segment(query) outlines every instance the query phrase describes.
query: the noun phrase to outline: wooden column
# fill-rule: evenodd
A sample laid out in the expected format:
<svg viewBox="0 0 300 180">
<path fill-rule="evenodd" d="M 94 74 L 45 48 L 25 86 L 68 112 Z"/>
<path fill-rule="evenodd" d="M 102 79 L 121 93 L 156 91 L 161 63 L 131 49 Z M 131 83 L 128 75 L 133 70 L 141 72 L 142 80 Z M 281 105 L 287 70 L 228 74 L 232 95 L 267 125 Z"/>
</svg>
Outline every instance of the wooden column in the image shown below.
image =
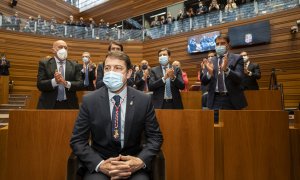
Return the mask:
<svg viewBox="0 0 300 180">
<path fill-rule="evenodd" d="M 8 102 L 9 86 L 9 76 L 0 76 L 0 88 L 1 86 L 0 91 L 0 104 L 7 104 Z"/>
<path fill-rule="evenodd" d="M 8 126 L 3 126 L 5 127 L 0 127 L 0 179 L 1 179 L 5 180 L 9 178 L 7 178 L 7 146 L 8 130 Z"/>
</svg>

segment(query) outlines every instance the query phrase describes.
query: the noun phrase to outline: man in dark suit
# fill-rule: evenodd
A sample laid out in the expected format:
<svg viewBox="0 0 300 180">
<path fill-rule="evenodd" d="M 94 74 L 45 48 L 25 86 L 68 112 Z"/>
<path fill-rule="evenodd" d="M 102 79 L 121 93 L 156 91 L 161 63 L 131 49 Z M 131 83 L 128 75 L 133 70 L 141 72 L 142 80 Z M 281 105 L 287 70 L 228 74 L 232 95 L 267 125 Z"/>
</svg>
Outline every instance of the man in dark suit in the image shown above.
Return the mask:
<svg viewBox="0 0 300 180">
<path fill-rule="evenodd" d="M 10 61 L 6 59 L 6 55 L 3 53 L 2 55 L 1 53 L 0 68 L 0 75 L 3 76 L 7 76 L 9 75 Z"/>
<path fill-rule="evenodd" d="M 78 65 L 80 66 L 82 79 L 84 83 L 84 90 L 91 91 L 95 90 L 94 81 L 96 79 L 95 74 L 96 65 L 91 61 L 91 57 L 89 52 L 84 52 L 82 55 L 82 59 L 83 63 L 82 65 Z"/>
<path fill-rule="evenodd" d="M 79 109 L 77 94 L 76 96 L 76 90 L 81 89 L 83 85 L 82 79 L 81 78 L 80 69 L 77 63 L 74 62 L 67 59 L 67 44 L 62 40 L 58 40 L 53 43 L 53 49 L 54 57 L 41 60 L 39 64 L 37 79 L 37 86 L 41 93 L 38 104 L 37 109 Z"/>
<path fill-rule="evenodd" d="M 83 165 L 87 170 L 84 176 L 84 180 L 102 180 L 117 179 L 148 180 L 149 176 L 147 171 L 150 167 L 152 158 L 159 152 L 163 140 L 151 100 L 150 96 L 139 91 L 127 86 L 127 79 L 131 77 L 132 72 L 130 59 L 124 52 L 109 52 L 104 63 L 104 75 L 103 82 L 107 85 L 84 96 L 80 111 L 76 121 L 70 143 L 74 153 L 79 158 Z M 146 144 L 142 145 L 141 140 L 144 135 Z M 91 145 L 89 145 L 89 139 L 91 139 Z"/>
<path fill-rule="evenodd" d="M 247 106 L 246 98 L 245 98 L 243 90 L 241 88 L 241 83 L 243 78 L 244 70 L 244 63 L 242 58 L 240 55 L 234 54 L 229 52 L 229 40 L 227 36 L 218 36 L 215 41 L 216 43 L 216 49 L 217 57 L 214 57 L 210 60 L 204 59 L 204 63 L 205 67 L 201 81 L 204 85 L 208 85 L 208 90 L 207 105 L 209 109 L 215 110 L 215 123 L 217 123 L 218 119 L 217 113 L 219 109 L 229 109 L 236 110 L 241 109 Z"/>
<path fill-rule="evenodd" d="M 150 91 L 153 91 L 153 104 L 156 109 L 183 109 L 183 106 L 181 98 L 180 91 L 178 90 L 183 90 L 185 86 L 182 78 L 182 74 L 180 69 L 176 67 L 172 67 L 169 63 L 171 59 L 171 52 L 168 48 L 163 48 L 158 51 L 158 56 L 160 65 L 155 67 L 151 69 L 150 75 L 149 88 Z"/>
<path fill-rule="evenodd" d="M 261 74 L 259 65 L 250 61 L 249 59 L 249 55 L 248 57 L 247 52 L 243 51 L 240 55 L 243 57 L 244 63 L 244 77 L 242 81 L 242 86 L 244 90 L 259 90 L 259 86 L 257 82 L 257 80 L 261 78 Z"/>
<path fill-rule="evenodd" d="M 104 72 L 103 67 L 103 63 L 100 63 L 98 66 L 97 71 L 96 88 L 97 89 L 98 89 L 105 85 L 103 81 Z M 123 46 L 120 42 L 116 41 L 111 41 L 108 48 L 108 52 L 116 51 L 123 52 Z M 128 79 L 127 85 L 132 86 L 134 85 L 134 81 L 132 76 L 131 78 Z"/>
<path fill-rule="evenodd" d="M 144 60 L 142 60 L 141 63 L 141 68 L 140 70 L 136 72 L 135 82 L 136 88 L 137 89 L 141 91 L 148 92 L 149 90 L 148 86 L 149 88 L 150 73 L 150 69 L 148 63 L 148 61 Z"/>
</svg>

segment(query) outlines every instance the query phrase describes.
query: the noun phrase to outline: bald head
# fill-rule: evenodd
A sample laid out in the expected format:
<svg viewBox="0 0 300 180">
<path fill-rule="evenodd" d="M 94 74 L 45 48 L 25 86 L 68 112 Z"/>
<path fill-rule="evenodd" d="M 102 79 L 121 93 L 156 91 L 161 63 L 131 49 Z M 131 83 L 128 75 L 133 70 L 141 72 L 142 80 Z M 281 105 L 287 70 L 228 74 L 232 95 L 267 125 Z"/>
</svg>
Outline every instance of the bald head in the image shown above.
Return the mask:
<svg viewBox="0 0 300 180">
<path fill-rule="evenodd" d="M 181 66 L 180 62 L 178 61 L 174 61 L 172 64 L 172 66 L 175 66 L 180 68 Z"/>
<path fill-rule="evenodd" d="M 53 48 L 53 52 L 55 55 L 57 51 L 63 48 L 65 48 L 67 50 L 68 49 L 67 44 L 65 41 L 62 40 L 58 40 L 53 43 L 53 47 L 52 50 Z"/>
</svg>

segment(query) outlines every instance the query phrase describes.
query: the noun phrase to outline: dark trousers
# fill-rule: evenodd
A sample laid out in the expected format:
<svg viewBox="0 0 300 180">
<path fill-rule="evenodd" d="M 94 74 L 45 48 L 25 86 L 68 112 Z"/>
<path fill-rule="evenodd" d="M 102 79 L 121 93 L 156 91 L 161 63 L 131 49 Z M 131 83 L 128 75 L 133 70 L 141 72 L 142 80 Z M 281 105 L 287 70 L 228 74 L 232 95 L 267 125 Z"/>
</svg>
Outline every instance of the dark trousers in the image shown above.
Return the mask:
<svg viewBox="0 0 300 180">
<path fill-rule="evenodd" d="M 110 177 L 107 176 L 102 173 L 92 173 L 92 174 L 87 171 L 85 175 L 84 176 L 83 180 L 110 180 Z M 149 174 L 144 170 L 143 169 L 138 171 L 133 174 L 132 175 L 128 180 L 150 180 Z"/>
<path fill-rule="evenodd" d="M 164 100 L 163 103 L 162 109 L 174 109 L 173 100 L 172 99 L 170 100 Z"/>
<path fill-rule="evenodd" d="M 236 109 L 231 102 L 230 97 L 227 95 L 223 95 L 215 94 L 214 101 L 212 109 L 214 110 L 214 122 L 216 125 L 219 121 L 219 111 L 220 109 L 229 110 L 236 110 Z"/>
</svg>

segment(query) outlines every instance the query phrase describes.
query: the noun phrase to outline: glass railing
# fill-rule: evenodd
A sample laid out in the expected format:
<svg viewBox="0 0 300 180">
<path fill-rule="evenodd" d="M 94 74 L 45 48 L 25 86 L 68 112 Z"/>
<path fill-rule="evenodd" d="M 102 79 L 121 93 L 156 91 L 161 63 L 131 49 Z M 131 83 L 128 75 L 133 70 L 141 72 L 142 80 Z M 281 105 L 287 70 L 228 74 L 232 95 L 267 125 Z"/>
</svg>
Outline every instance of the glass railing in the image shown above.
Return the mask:
<svg viewBox="0 0 300 180">
<path fill-rule="evenodd" d="M 72 26 L 65 24 L 60 24 L 43 20 L 31 20 L 19 19 L 14 17 L 0 16 L 0 28 L 8 30 L 50 36 L 56 36 L 64 38 L 95 39 L 93 40 L 108 40 L 131 41 L 143 41 L 149 39 L 155 39 L 180 33 L 217 25 L 258 16 L 286 10 L 294 8 L 299 8 L 299 0 L 276 0 L 274 1 L 262 1 L 245 4 L 240 6 L 232 12 L 218 11 L 210 12 L 193 18 L 189 18 L 179 21 L 175 21 L 169 24 L 166 24 L 148 29 L 137 30 L 133 29 L 100 28 L 95 28 L 92 26 L 81 27 L 83 26 Z"/>
</svg>

